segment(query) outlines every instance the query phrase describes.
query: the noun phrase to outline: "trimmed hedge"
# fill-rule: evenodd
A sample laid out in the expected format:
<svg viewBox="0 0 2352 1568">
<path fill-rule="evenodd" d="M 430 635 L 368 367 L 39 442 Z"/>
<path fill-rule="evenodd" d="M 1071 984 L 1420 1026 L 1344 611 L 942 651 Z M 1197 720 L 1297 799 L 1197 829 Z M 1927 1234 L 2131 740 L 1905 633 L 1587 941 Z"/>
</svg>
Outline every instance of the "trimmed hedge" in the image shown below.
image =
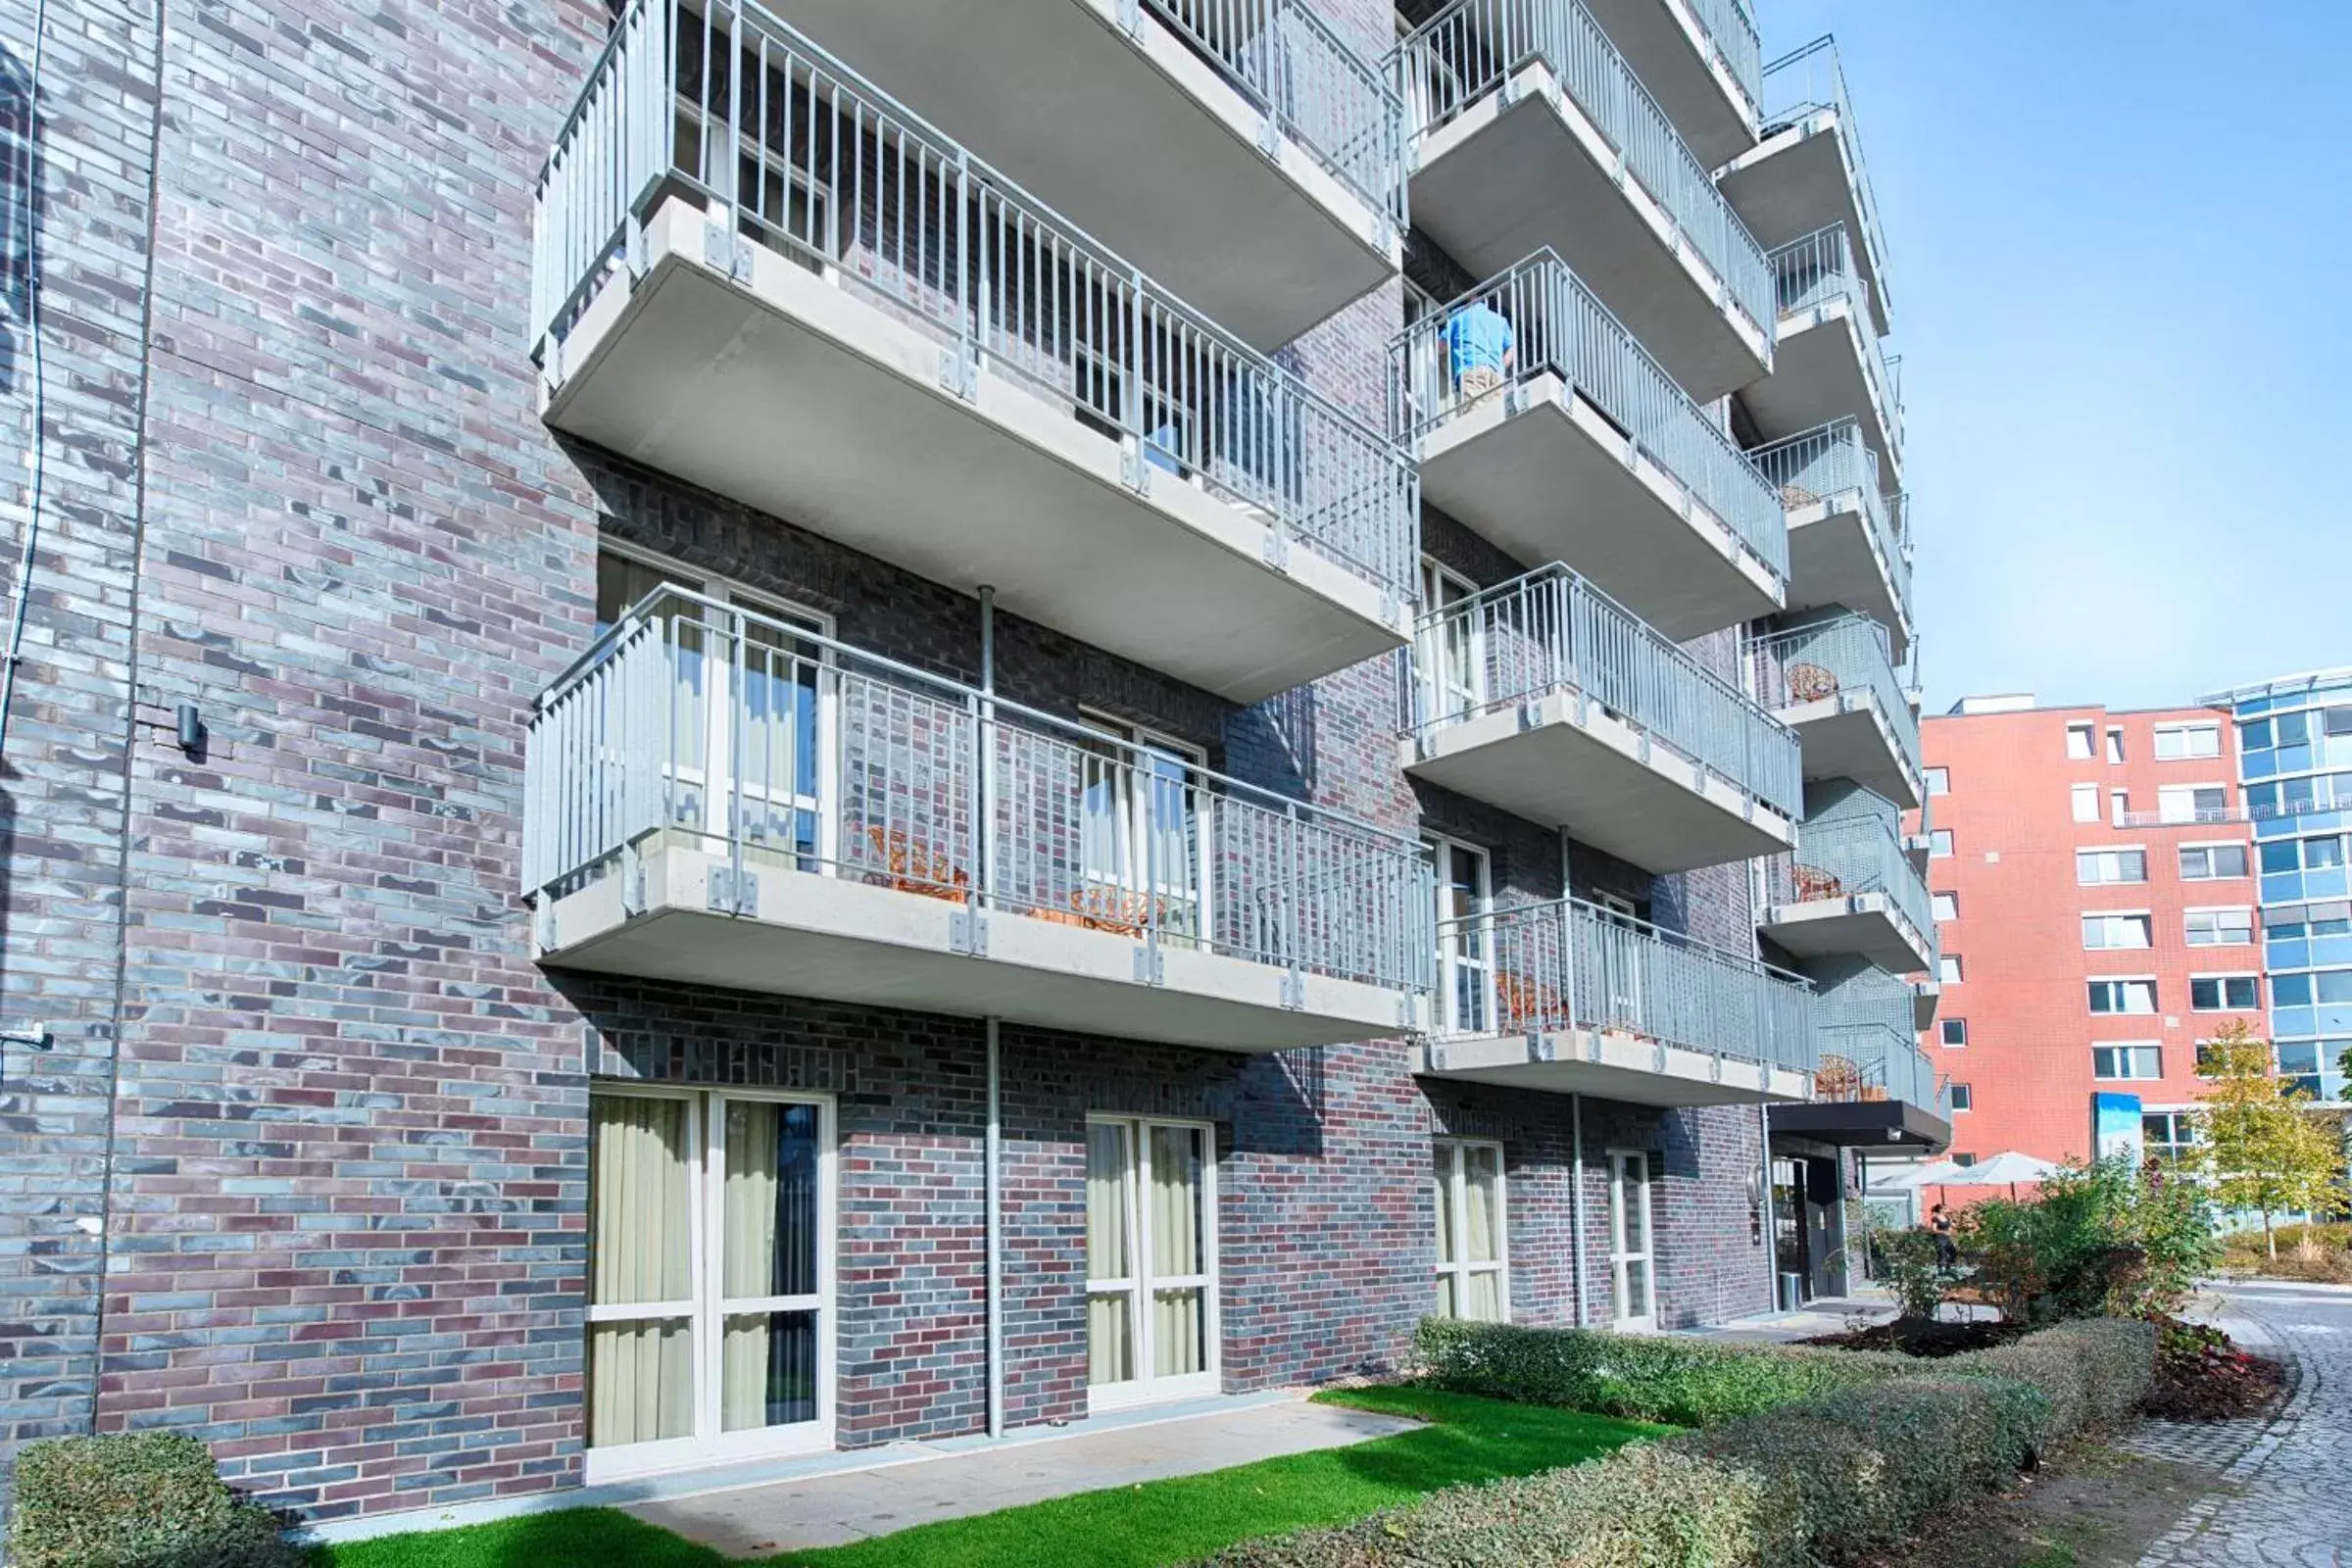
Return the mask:
<svg viewBox="0 0 2352 1568">
<path fill-rule="evenodd" d="M 1922 1363 L 1898 1353 L 1762 1345 L 1568 1329 L 1544 1329 L 1430 1317 L 1420 1324 L 1415 1340 L 1424 1379 L 1448 1391 L 1523 1402 L 1552 1404 L 1631 1419 L 1699 1426 L 1911 1372 Z"/>
<path fill-rule="evenodd" d="M 1547 1475 L 1438 1492 L 1418 1505 L 1334 1528 L 1241 1544 L 1208 1561 L 1222 1568 L 1484 1568 L 1549 1562 L 1588 1568 L 1803 1568 L 1886 1546 L 1913 1534 L 1925 1519 L 1974 1494 L 2000 1488 L 2053 1445 L 2123 1421 L 2152 1382 L 2156 1333 L 2147 1323 L 2095 1320 L 2065 1324 L 2005 1348 L 1943 1359 L 1448 1323 L 1424 1323 L 1420 1344 L 1434 1379 L 1462 1392 L 1672 1419 L 1671 1411 L 1744 1407 L 1749 1412 Z"/>
<path fill-rule="evenodd" d="M 182 1434 L 145 1433 L 49 1440 L 27 1446 L 17 1458 L 7 1550 L 14 1568 L 299 1568 L 303 1556 L 281 1539 L 277 1517 L 256 1504 L 239 1500 L 220 1479 L 205 1445 Z"/>
</svg>

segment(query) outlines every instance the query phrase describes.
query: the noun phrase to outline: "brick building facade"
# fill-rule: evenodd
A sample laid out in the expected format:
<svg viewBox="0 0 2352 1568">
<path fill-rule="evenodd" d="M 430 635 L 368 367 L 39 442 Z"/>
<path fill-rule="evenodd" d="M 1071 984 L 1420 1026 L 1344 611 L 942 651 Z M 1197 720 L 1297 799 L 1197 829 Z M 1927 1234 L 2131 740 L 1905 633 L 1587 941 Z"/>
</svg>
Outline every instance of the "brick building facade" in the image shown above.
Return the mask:
<svg viewBox="0 0 2352 1568">
<path fill-rule="evenodd" d="M 613 25 L 596 2 L 287 8 L 246 0 L 185 12 L 113 0 L 50 0 L 39 39 L 22 13 L 0 24 L 17 210 L 31 216 L 4 328 L 11 454 L 40 450 L 41 486 L 7 480 L 0 514 L 28 549 L 24 641 L 6 731 L 8 922 L 0 947 L 0 1326 L 7 1446 L 71 1432 L 173 1429 L 205 1439 L 233 1482 L 315 1522 L 504 1500 L 579 1486 L 590 1472 L 592 1093 L 636 1088 L 789 1092 L 829 1118 L 822 1304 L 757 1311 L 822 1320 L 826 1441 L 847 1447 L 980 1432 L 990 1423 L 989 1149 L 997 1106 L 1004 1427 L 1084 1418 L 1090 1409 L 1090 1116 L 1206 1129 L 1208 1374 L 1232 1392 L 1393 1370 L 1446 1262 L 1432 1213 L 1433 1138 L 1500 1147 L 1510 1316 L 1527 1324 L 1710 1323 L 1770 1304 L 1761 1099 L 1782 1095 L 1763 1042 L 1693 1041 L 1638 1014 L 1559 1020 L 1564 1042 L 1617 1038 L 1755 1061 L 1756 1092 L 1691 1094 L 1662 1080 L 1603 1095 L 1526 1032 L 1542 1092 L 1443 1074 L 1407 1034 L 1278 1051 L 1195 1048 L 1037 1024 L 919 1010 L 796 993 L 546 963 L 549 896 L 524 878 L 534 705 L 598 641 L 600 550 L 823 614 L 839 643 L 1060 720 L 1148 731 L 1212 771 L 1414 843 L 1430 832 L 1487 853 L 1486 909 L 1604 908 L 1645 947 L 1743 976 L 1756 952 L 1751 868 L 1737 852 L 1659 871 L 1399 768 L 1398 731 L 1413 680 L 1407 602 L 1391 651 L 1248 704 L 1009 612 L 985 624 L 975 595 L 545 423 L 532 249 L 537 179 Z M 1269 358 L 1384 443 L 1406 286 L 1396 270 Z M 1536 567 L 1434 509 L 1419 516 L 1417 545 L 1481 589 Z M 1643 1303 L 1623 1302 L 1622 1155 L 1651 1211 Z M 1347 0 L 1316 24 L 1376 62 L 1395 40 L 1389 8 Z M 1740 616 L 1686 642 L 1691 666 L 1746 681 Z"/>
</svg>

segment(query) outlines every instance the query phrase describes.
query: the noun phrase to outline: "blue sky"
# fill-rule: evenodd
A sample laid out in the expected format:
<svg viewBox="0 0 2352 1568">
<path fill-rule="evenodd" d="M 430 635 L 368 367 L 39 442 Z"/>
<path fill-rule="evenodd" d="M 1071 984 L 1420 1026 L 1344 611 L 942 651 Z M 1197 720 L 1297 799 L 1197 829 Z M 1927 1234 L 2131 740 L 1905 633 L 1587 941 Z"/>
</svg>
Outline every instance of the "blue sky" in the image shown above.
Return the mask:
<svg viewBox="0 0 2352 1568">
<path fill-rule="evenodd" d="M 2232 5 L 2115 0 L 1758 0 L 1768 60 L 1826 31 L 1837 34 L 1891 255 L 1892 352 L 1902 353 L 1928 711 L 1968 693 L 2031 690 L 2042 700 L 2157 707 L 2274 675 L 2352 659 L 2352 156 L 2345 151 L 2342 106 L 2352 99 L 2352 4 L 2260 0 Z"/>
</svg>

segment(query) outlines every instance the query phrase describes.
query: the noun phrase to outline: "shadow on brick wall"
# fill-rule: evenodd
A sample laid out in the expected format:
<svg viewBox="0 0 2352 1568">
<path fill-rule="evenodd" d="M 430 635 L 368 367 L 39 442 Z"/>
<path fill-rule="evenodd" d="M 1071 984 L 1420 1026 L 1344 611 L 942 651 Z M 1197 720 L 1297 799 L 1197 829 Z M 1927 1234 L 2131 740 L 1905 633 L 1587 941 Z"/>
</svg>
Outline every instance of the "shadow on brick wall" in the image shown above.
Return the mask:
<svg viewBox="0 0 2352 1568">
<path fill-rule="evenodd" d="M 0 46 L 0 392 L 14 393 L 19 387 L 19 361 L 25 348 L 24 326 L 29 317 L 39 253 L 42 162 L 31 73 L 26 62 L 5 46 Z"/>
</svg>

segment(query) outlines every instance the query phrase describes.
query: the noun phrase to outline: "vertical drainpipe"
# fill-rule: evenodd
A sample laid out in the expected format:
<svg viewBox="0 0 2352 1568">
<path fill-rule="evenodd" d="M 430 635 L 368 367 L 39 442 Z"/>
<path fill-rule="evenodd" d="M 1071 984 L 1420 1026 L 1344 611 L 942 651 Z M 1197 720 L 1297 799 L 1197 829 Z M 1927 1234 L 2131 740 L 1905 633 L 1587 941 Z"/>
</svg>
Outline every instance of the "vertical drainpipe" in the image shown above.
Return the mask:
<svg viewBox="0 0 2352 1568">
<path fill-rule="evenodd" d="M 1768 1310 L 1780 1310 L 1778 1278 L 1777 1238 L 1772 1193 L 1773 1157 L 1769 1140 L 1769 1109 L 1761 1102 L 1758 1106 L 1760 1144 L 1759 1181 L 1761 1233 L 1759 1238 L 1766 1267 L 1766 1281 L 1768 1293 Z M 1803 1224 L 1800 1191 L 1798 1220 Z"/>
<path fill-rule="evenodd" d="M 1574 1292 L 1574 1324 L 1581 1329 L 1588 1325 L 1588 1294 L 1586 1215 L 1583 1097 L 1580 1092 L 1570 1094 L 1572 1126 L 1571 1257 Z M 1571 898 L 1573 891 L 1568 834 L 1560 828 L 1562 899 Z M 1563 955 L 1565 975 L 1574 977 L 1573 912 L 1567 922 L 1570 943 Z M 1569 1016 L 1562 1020 L 1572 1034 L 1575 1027 L 1574 995 L 1569 996 Z"/>
<path fill-rule="evenodd" d="M 1001 1018 L 993 1014 L 984 1018 L 986 1117 L 983 1148 L 986 1431 L 990 1438 L 1002 1437 L 1004 1431 L 1002 1237 L 1002 1169 Z M 982 727 L 979 761 L 984 773 L 992 761 L 995 678 L 995 589 L 984 584 L 980 589 Z M 983 852 L 974 886 L 984 891 L 988 884 L 987 823 L 975 824 Z M 993 803 L 993 792 L 983 785 L 983 804 Z"/>
</svg>

